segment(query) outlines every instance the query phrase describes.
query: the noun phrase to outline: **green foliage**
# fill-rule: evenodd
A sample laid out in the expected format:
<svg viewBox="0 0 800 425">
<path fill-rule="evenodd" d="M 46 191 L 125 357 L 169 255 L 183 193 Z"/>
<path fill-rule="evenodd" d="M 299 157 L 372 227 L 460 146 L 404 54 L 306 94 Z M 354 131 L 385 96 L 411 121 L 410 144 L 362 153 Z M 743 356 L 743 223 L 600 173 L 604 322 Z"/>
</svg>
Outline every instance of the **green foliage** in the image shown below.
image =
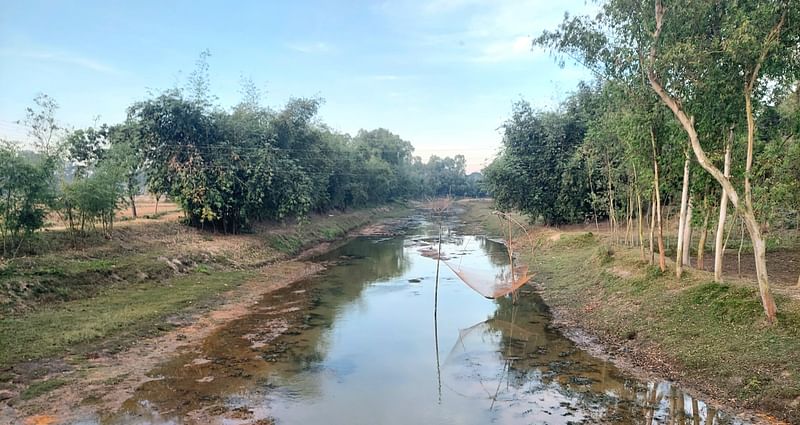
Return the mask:
<svg viewBox="0 0 800 425">
<path fill-rule="evenodd" d="M 94 228 L 99 222 L 105 235 L 110 236 L 113 230 L 114 217 L 123 196 L 123 178 L 118 168 L 113 167 L 113 163 L 97 169 L 88 177 L 75 180 L 70 183 L 65 183 L 58 199 L 58 210 L 71 230 L 79 234 L 84 234 L 90 228 Z"/>
<path fill-rule="evenodd" d="M 141 159 L 130 164 L 142 164 L 151 192 L 167 193 L 182 206 L 191 225 L 218 229 L 227 232 L 239 232 L 256 221 L 300 218 L 312 211 L 320 212 L 382 203 L 395 199 L 430 195 L 465 194 L 468 188 L 463 156 L 442 159 L 433 156 L 427 165 L 412 157 L 412 145 L 386 129 L 362 130 L 354 137 L 335 133 L 316 121 L 320 99 L 292 99 L 280 112 L 258 106 L 256 93 L 251 93 L 229 113 L 184 96 L 181 91 L 173 90 L 130 107 L 127 128 L 136 130 L 128 139 L 135 140 Z"/>
<path fill-rule="evenodd" d="M 581 221 L 590 215 L 589 190 L 585 173 L 570 161 L 585 138 L 586 123 L 570 110 L 555 112 L 536 112 L 525 100 L 515 103 L 511 118 L 504 125 L 504 149 L 500 156 L 484 170 L 488 189 L 502 209 L 519 209 L 535 219 L 542 218 L 546 224 L 555 224 Z"/>
<path fill-rule="evenodd" d="M 20 201 L 21 197 L 8 191 L 33 191 L 56 186 L 61 188 L 53 207 L 76 234 L 84 235 L 99 223 L 108 237 L 112 232 L 115 213 L 126 201 L 137 217 L 135 199 L 144 185 L 158 200 L 166 194 L 181 206 L 190 225 L 235 233 L 248 229 L 255 221 L 303 220 L 309 213 L 374 205 L 407 198 L 450 195 L 483 196 L 481 173 L 466 177 L 464 156 L 441 158 L 434 156 L 425 163 L 413 155 L 413 145 L 387 129 L 360 130 L 356 136 L 334 132 L 318 120 L 321 98 L 292 98 L 280 111 L 261 106 L 259 91 L 251 81 L 243 81 L 243 100 L 229 111 L 215 104 L 217 98 L 210 92 L 209 65 L 210 51 L 203 51 L 184 88 L 171 89 L 130 106 L 125 123 L 75 130 L 63 138 L 63 128 L 55 121 L 56 102 L 45 94 L 37 96 L 24 121 L 41 152 L 50 160 L 51 169 L 37 180 L 41 187 L 25 186 L 19 179 L 33 180 L 34 170 L 13 154 L 4 151 L 4 173 L 11 177 L 2 182 L 7 189 L 3 234 L 16 241 L 20 232 L 32 232 L 41 227 L 50 203 L 28 192 L 29 201 Z M 64 159 L 64 174 L 59 185 L 52 184 L 56 163 Z"/>
<path fill-rule="evenodd" d="M 43 227 L 48 205 L 52 202 L 53 196 L 52 185 L 54 166 L 54 162 L 51 158 L 38 155 L 24 155 L 11 144 L 0 144 L 0 232 L 3 242 L 3 254 L 14 253 L 18 250 L 26 236 Z"/>
</svg>

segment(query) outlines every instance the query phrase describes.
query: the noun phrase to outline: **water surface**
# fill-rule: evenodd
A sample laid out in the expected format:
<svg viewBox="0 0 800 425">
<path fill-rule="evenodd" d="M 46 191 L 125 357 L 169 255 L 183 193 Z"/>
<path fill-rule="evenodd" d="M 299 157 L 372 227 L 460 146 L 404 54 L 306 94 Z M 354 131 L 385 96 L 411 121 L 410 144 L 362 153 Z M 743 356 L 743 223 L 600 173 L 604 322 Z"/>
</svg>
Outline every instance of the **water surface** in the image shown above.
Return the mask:
<svg viewBox="0 0 800 425">
<path fill-rule="evenodd" d="M 641 382 L 626 376 L 612 365 L 577 349 L 573 343 L 548 327 L 549 319 L 540 298 L 525 286 L 516 305 L 510 298 L 486 300 L 461 282 L 450 269 L 441 265 L 437 322 L 433 322 L 436 260 L 421 255 L 421 251 L 436 244 L 431 232 L 420 230 L 420 234 L 393 238 L 357 238 L 317 260 L 333 264 L 325 272 L 309 280 L 265 296 L 247 317 L 233 322 L 207 339 L 202 346 L 166 362 L 151 374 L 154 380 L 141 386 L 120 412 L 100 416 L 86 423 L 131 424 L 177 424 L 222 418 L 224 424 L 266 423 L 269 418 L 280 424 L 539 424 L 606 423 L 643 424 L 657 423 L 720 424 L 745 423 L 696 400 L 668 382 Z M 452 261 L 499 273 L 508 269 L 508 257 L 503 245 L 480 236 L 461 235 L 445 230 L 446 240 L 442 247 Z"/>
</svg>

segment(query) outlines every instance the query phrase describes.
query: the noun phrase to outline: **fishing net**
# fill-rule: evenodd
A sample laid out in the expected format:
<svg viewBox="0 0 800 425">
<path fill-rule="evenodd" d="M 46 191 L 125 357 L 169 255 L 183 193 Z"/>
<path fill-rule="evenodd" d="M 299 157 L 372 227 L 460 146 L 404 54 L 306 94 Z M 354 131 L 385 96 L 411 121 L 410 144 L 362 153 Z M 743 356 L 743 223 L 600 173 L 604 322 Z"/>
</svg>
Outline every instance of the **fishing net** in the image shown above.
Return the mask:
<svg viewBox="0 0 800 425">
<path fill-rule="evenodd" d="M 523 379 L 526 373 L 519 373 L 513 364 L 519 359 L 527 359 L 531 347 L 535 348 L 538 342 L 536 335 L 510 322 L 496 319 L 491 319 L 459 331 L 458 339 L 445 359 L 443 368 L 444 378 L 443 386 L 459 396 L 477 400 L 491 400 L 490 410 L 499 402 L 508 407 L 507 403 L 526 399 L 526 390 L 532 390 L 536 385 L 535 380 Z"/>
<path fill-rule="evenodd" d="M 443 257 L 442 260 L 465 284 L 486 298 L 493 299 L 504 296 L 518 289 L 530 280 L 528 272 L 528 266 L 523 265 L 498 269 L 488 270 L 484 268 L 471 267 L 458 260 L 445 260 Z"/>
<path fill-rule="evenodd" d="M 445 365 L 468 362 L 471 356 L 478 356 L 484 353 L 498 356 L 498 346 L 502 346 L 504 355 L 507 359 L 525 358 L 529 349 L 529 344 L 537 345 L 532 343 L 537 335 L 511 322 L 498 319 L 490 319 L 465 329 L 460 329 L 458 339 L 445 359 Z"/>
</svg>

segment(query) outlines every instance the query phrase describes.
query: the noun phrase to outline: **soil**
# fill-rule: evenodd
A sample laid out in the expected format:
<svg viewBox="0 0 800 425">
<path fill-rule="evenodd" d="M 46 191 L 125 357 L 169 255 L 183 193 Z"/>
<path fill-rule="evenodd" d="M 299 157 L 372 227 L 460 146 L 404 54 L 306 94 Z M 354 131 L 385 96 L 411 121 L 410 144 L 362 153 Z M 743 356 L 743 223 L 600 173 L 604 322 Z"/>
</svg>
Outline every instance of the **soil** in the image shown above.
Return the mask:
<svg viewBox="0 0 800 425">
<path fill-rule="evenodd" d="M 175 329 L 156 337 L 133 342 L 131 348 L 118 352 L 101 350 L 79 359 L 70 356 L 60 359 L 46 359 L 15 367 L 47 372 L 39 377 L 48 380 L 64 380 L 66 384 L 39 397 L 28 400 L 12 397 L 0 401 L 0 424 L 57 424 L 91 416 L 92 412 L 113 412 L 119 410 L 142 384 L 158 379 L 147 374 L 160 364 L 182 353 L 191 352 L 226 324 L 252 313 L 256 305 L 265 295 L 284 289 L 290 291 L 297 304 L 302 306 L 304 296 L 301 291 L 291 291 L 291 285 L 324 270 L 324 265 L 306 260 L 331 249 L 336 243 L 320 243 L 290 259 L 275 252 L 264 254 L 263 240 L 254 235 L 229 235 L 223 238 L 215 238 L 185 227 L 167 216 L 150 221 L 148 226 L 130 226 L 144 219 L 124 222 L 115 232 L 114 246 L 87 247 L 87 251 L 116 250 L 122 245 L 132 249 L 147 245 L 200 251 L 212 255 L 225 251 L 226 257 L 237 259 L 242 267 L 263 264 L 258 270 L 258 275 L 224 295 L 224 299 L 207 310 L 189 316 L 175 313 L 169 320 Z M 271 331 L 259 337 L 253 344 L 265 344 L 285 333 L 297 332 L 302 323 L 302 308 L 289 307 L 271 324 L 264 325 Z M 349 235 L 395 235 L 411 225 L 411 219 L 390 219 L 355 230 Z M 197 418 L 189 418 L 190 423 L 205 424 L 231 413 L 217 405 L 218 409 L 204 409 Z M 261 419 L 242 423 L 269 424 L 269 419 Z M 280 225 L 275 225 L 277 231 L 281 231 Z"/>
<path fill-rule="evenodd" d="M 551 326 L 576 343 L 578 347 L 602 359 L 610 361 L 622 370 L 641 380 L 656 381 L 666 379 L 678 382 L 683 390 L 693 396 L 726 410 L 734 412 L 756 424 L 790 424 L 768 414 L 746 409 L 721 391 L 715 391 L 702 374 L 691 374 L 679 366 L 679 362 L 653 344 L 632 335 L 626 338 L 610 334 L 599 325 L 594 324 L 587 314 L 583 314 L 582 310 L 568 307 L 560 308 L 552 306 L 553 302 L 548 302 L 548 291 L 544 290 L 547 278 L 540 276 L 531 284 L 549 308 L 552 319 Z M 796 249 L 767 252 L 769 277 L 775 292 L 800 299 L 800 287 L 796 284 L 800 272 L 800 251 Z M 549 242 L 559 241 L 565 234 L 590 232 L 608 235 L 607 223 L 599 223 L 599 228 L 593 223 L 584 224 L 553 227 L 537 227 L 535 231 L 536 237 Z M 753 255 L 743 251 L 741 265 L 737 263 L 737 250 L 727 250 L 725 260 L 725 276 L 736 277 L 740 267 L 742 278 L 755 280 L 755 269 Z M 630 277 L 634 272 L 616 265 L 608 271 L 621 278 Z M 469 219 L 472 225 L 486 226 L 485 218 L 480 217 L 481 212 L 472 212 Z M 713 254 L 706 253 L 704 270 L 713 270 Z M 700 387 L 710 391 L 698 391 Z M 584 308 L 592 308 L 590 303 Z M 692 258 L 693 265 L 697 259 Z M 794 402 L 800 403 L 800 398 Z"/>
<path fill-rule="evenodd" d="M 702 377 L 689 375 L 683 370 L 675 366 L 676 362 L 670 359 L 669 355 L 651 345 L 632 338 L 623 340 L 604 333 L 594 328 L 584 320 L 578 318 L 574 310 L 550 307 L 552 327 L 574 342 L 579 348 L 590 353 L 594 356 L 611 362 L 620 369 L 640 380 L 654 382 L 666 379 L 680 383 L 682 390 L 693 397 L 703 400 L 727 411 L 736 412 L 756 425 L 791 425 L 764 413 L 744 409 L 732 400 L 727 400 L 722 393 L 700 391 L 696 388 L 705 387 Z M 536 290 L 546 303 L 548 295 L 541 285 L 534 284 Z"/>
<path fill-rule="evenodd" d="M 223 303 L 212 310 L 190 317 L 175 316 L 172 321 L 185 324 L 158 337 L 141 341 L 128 350 L 115 354 L 100 351 L 87 360 L 87 364 L 62 372 L 52 373 L 49 379 L 70 379 L 70 383 L 43 396 L 29 401 L 20 401 L 12 406 L 0 406 L 0 423 L 35 423 L 44 411 L 59 423 L 95 411 L 116 411 L 132 396 L 134 390 L 146 382 L 154 379 L 146 374 L 164 360 L 201 342 L 226 323 L 246 315 L 263 295 L 304 279 L 324 269 L 323 265 L 305 261 L 291 260 L 274 264 L 261 270 L 259 276 L 245 283 L 227 296 Z M 83 402 L 86 397 L 93 394 L 103 395 L 93 400 L 92 406 L 86 406 Z"/>
</svg>

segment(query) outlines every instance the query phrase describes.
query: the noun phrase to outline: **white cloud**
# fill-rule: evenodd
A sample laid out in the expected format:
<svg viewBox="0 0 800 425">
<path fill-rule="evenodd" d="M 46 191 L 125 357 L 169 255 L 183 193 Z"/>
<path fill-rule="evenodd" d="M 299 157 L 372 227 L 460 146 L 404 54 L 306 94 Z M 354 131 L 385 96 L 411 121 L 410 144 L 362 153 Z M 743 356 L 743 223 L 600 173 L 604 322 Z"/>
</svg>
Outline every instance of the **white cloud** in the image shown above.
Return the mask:
<svg viewBox="0 0 800 425">
<path fill-rule="evenodd" d="M 448 50 L 454 54 L 445 56 L 457 60 L 491 63 L 533 58 L 543 52 L 531 49 L 532 37 L 547 29 L 555 28 L 563 19 L 564 13 L 568 10 L 573 14 L 586 14 L 595 12 L 598 5 L 584 0 L 568 0 L 560 2 L 550 2 L 526 0 L 394 0 L 383 4 L 378 10 L 388 18 L 400 21 L 411 29 L 412 36 L 416 38 L 422 47 Z"/>
<path fill-rule="evenodd" d="M 541 51 L 537 50 L 532 50 L 532 37 L 528 36 L 516 36 L 518 37 L 508 39 L 488 42 L 482 46 L 480 54 L 474 57 L 474 61 L 479 62 L 498 62 L 512 60 L 526 59 L 531 60 L 539 57 Z"/>
<path fill-rule="evenodd" d="M 286 44 L 286 47 L 292 50 L 303 53 L 308 54 L 325 54 L 332 53 L 336 50 L 330 44 L 323 42 L 294 42 Z"/>
<path fill-rule="evenodd" d="M 8 49 L 0 49 L 0 56 L 12 57 L 47 62 L 56 62 L 79 67 L 97 72 L 114 74 L 118 74 L 119 70 L 109 65 L 97 60 L 65 51 L 32 50 Z"/>
</svg>

